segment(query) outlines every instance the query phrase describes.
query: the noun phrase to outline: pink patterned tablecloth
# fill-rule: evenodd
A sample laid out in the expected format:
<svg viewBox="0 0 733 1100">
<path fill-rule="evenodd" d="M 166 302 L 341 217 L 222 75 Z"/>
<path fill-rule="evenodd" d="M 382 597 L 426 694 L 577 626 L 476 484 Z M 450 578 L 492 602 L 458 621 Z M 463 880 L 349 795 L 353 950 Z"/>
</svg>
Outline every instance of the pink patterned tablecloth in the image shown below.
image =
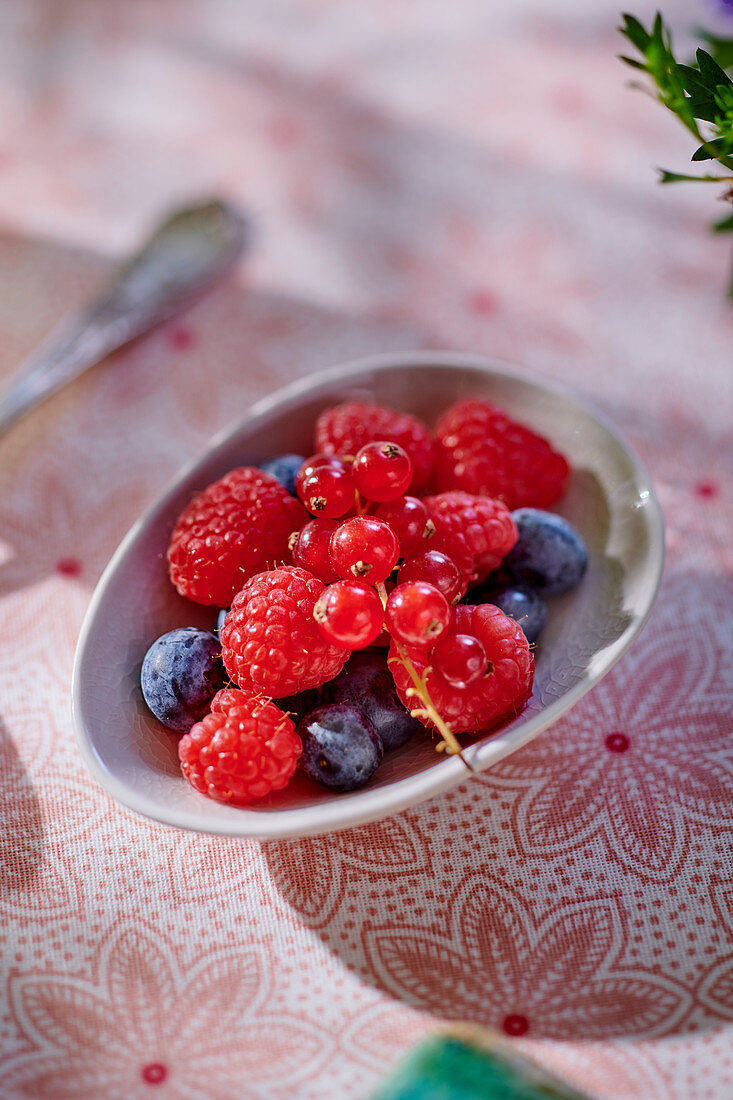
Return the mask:
<svg viewBox="0 0 733 1100">
<path fill-rule="evenodd" d="M 153 0 L 120 4 L 2 0 L 0 21 L 0 367 L 6 376 L 60 316 L 87 296 L 163 208 L 210 191 L 229 195 L 250 212 L 259 230 L 253 252 L 238 274 L 190 311 L 73 385 L 0 439 L 0 1094 L 3 1099 L 364 1098 L 407 1047 L 451 1018 L 492 1025 L 597 1098 L 677 1100 L 733 1096 L 733 775 L 731 603 L 731 376 L 733 309 L 724 299 L 730 248 L 707 233 L 715 195 L 656 187 L 651 165 L 684 165 L 690 142 L 650 99 L 626 89 L 613 2 L 438 0 Z M 121 535 L 180 465 L 254 399 L 305 372 L 374 350 L 439 346 L 481 351 L 576 388 L 623 431 L 650 466 L 668 521 L 668 561 L 659 602 L 640 640 L 596 690 L 529 748 L 453 792 L 378 824 L 320 840 L 264 844 L 208 838 L 159 827 L 115 805 L 87 774 L 73 740 L 68 691 L 75 639 L 94 584 Z M 669 15 L 702 22 L 713 9 L 680 1 L 668 4 Z"/>
</svg>

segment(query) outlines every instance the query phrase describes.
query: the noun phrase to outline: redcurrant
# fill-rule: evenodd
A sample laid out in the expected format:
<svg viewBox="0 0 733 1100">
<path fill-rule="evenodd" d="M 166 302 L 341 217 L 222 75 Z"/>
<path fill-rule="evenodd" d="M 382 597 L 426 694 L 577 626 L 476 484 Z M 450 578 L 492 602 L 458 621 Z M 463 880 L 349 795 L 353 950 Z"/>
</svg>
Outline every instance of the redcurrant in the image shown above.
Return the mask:
<svg viewBox="0 0 733 1100">
<path fill-rule="evenodd" d="M 327 519 L 312 519 L 298 532 L 294 532 L 290 537 L 290 544 L 294 565 L 305 569 L 325 583 L 329 583 L 339 579 L 331 564 L 329 551 L 331 538 L 338 525 L 338 521 Z"/>
<path fill-rule="evenodd" d="M 318 468 L 297 487 L 298 495 L 309 511 L 320 518 L 333 519 L 341 517 L 355 505 L 355 487 L 350 474 L 344 466 L 324 466 Z"/>
<path fill-rule="evenodd" d="M 397 641 L 410 646 L 432 646 L 449 626 L 452 616 L 452 611 L 444 595 L 431 584 L 419 581 L 398 585 L 389 596 L 386 607 L 385 623 L 390 633 Z"/>
<path fill-rule="evenodd" d="M 352 650 L 368 646 L 375 640 L 381 631 L 384 619 L 384 610 L 380 597 L 372 586 L 354 579 L 345 579 L 328 586 L 315 605 L 313 614 L 320 630 L 326 639 L 335 644 Z"/>
<path fill-rule="evenodd" d="M 356 577 L 373 585 L 385 580 L 389 575 L 397 562 L 399 554 L 399 545 L 395 534 L 387 523 L 375 517 L 364 515 L 350 518 L 341 523 L 332 536 L 330 547 L 331 564 L 339 576 L 346 578 Z"/>
<path fill-rule="evenodd" d="M 296 491 L 299 495 L 299 488 L 305 480 L 314 474 L 316 470 L 328 467 L 343 469 L 347 469 L 347 465 L 341 457 L 333 455 L 327 455 L 321 453 L 313 456 L 303 463 L 298 471 L 295 484 Z"/>
<path fill-rule="evenodd" d="M 365 444 L 356 454 L 352 468 L 354 482 L 361 496 L 370 501 L 381 502 L 391 501 L 402 495 L 408 488 L 412 480 L 413 472 L 412 463 L 407 453 L 397 444 L 386 441 L 376 441 Z"/>
<path fill-rule="evenodd" d="M 398 538 L 401 558 L 408 558 L 427 548 L 428 541 L 434 533 L 435 527 L 423 502 L 416 497 L 408 496 L 401 496 L 393 501 L 380 504 L 375 513 L 377 517 L 389 523 Z"/>
<path fill-rule="evenodd" d="M 398 584 L 416 581 L 424 581 L 439 589 L 451 604 L 457 602 L 463 593 L 461 572 L 454 561 L 443 552 L 436 550 L 428 550 L 407 559 L 401 566 L 398 573 Z"/>
<path fill-rule="evenodd" d="M 476 637 L 465 634 L 452 634 L 440 640 L 431 653 L 430 662 L 435 672 L 450 685 L 459 689 L 464 689 L 484 676 L 489 668 L 486 652 L 482 644 Z"/>
</svg>

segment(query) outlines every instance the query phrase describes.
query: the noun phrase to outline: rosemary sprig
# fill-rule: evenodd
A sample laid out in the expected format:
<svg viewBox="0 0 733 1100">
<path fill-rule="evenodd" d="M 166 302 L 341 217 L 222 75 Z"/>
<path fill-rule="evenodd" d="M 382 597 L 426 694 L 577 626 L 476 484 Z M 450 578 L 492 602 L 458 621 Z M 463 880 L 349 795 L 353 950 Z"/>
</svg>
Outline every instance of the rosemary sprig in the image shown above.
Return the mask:
<svg viewBox="0 0 733 1100">
<path fill-rule="evenodd" d="M 692 175 L 660 169 L 660 182 L 665 184 L 685 181 L 712 182 L 725 185 L 721 199 L 733 203 L 733 81 L 722 65 L 733 63 L 733 41 L 709 35 L 702 36 L 713 52 L 698 47 L 694 64 L 681 64 L 675 56 L 671 33 L 659 11 L 649 31 L 631 14 L 623 14 L 623 25 L 618 29 L 640 53 L 641 59 L 621 55 L 621 60 L 636 70 L 645 72 L 656 87 L 656 98 L 677 117 L 699 143 L 691 158 L 693 163 L 712 161 L 726 172 L 719 174 Z M 716 232 L 733 232 L 733 213 L 716 222 L 713 227 Z M 728 292 L 733 298 L 733 278 Z"/>
</svg>

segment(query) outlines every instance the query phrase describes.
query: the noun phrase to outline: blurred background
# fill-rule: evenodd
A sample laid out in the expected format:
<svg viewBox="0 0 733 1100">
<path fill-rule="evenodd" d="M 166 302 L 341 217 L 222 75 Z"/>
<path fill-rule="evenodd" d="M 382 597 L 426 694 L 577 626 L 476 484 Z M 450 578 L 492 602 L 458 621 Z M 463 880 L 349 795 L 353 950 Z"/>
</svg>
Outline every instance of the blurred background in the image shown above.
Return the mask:
<svg viewBox="0 0 733 1100">
<path fill-rule="evenodd" d="M 733 311 L 725 298 L 731 243 L 707 230 L 722 208 L 708 187 L 658 187 L 655 165 L 685 170 L 692 146 L 678 121 L 646 95 L 627 87 L 632 74 L 615 57 L 623 50 L 617 0 L 450 0 L 47 0 L 1 1 L 0 24 L 0 379 L 5 379 L 57 320 L 100 286 L 113 266 L 169 208 L 213 194 L 230 198 L 252 219 L 254 243 L 232 278 L 179 319 L 133 345 L 58 395 L 0 441 L 14 492 L 23 460 L 24 494 L 34 482 L 35 440 L 43 436 L 67 471 L 93 457 L 101 469 L 116 464 L 131 504 L 105 539 L 95 570 L 137 508 L 221 425 L 244 413 L 253 399 L 300 374 L 375 350 L 421 347 L 459 348 L 492 355 L 576 387 L 597 400 L 634 435 L 636 414 L 659 404 L 669 373 L 704 361 L 712 373 L 730 359 Z M 669 0 L 664 9 L 683 45 L 696 25 L 733 28 L 724 0 Z M 713 385 L 696 394 L 693 409 L 676 386 L 664 393 L 665 414 L 714 425 L 721 402 Z M 641 0 L 632 9 L 646 22 L 655 6 Z M 640 434 L 643 449 L 653 431 L 647 419 Z"/>
</svg>

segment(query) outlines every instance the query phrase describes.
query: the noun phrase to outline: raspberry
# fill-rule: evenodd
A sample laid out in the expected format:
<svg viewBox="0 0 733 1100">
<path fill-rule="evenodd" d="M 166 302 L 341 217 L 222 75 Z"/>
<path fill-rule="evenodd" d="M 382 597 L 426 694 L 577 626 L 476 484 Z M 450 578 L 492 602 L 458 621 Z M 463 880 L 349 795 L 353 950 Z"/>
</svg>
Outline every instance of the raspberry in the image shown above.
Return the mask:
<svg viewBox="0 0 733 1100">
<path fill-rule="evenodd" d="M 178 750 L 183 774 L 196 790 L 218 801 L 235 805 L 246 805 L 286 786 L 294 774 L 297 762 L 302 753 L 302 746 L 291 719 L 272 702 L 234 689 L 222 689 L 213 700 L 211 712 L 199 722 L 181 739 Z"/>
<path fill-rule="evenodd" d="M 180 594 L 198 603 L 227 607 L 246 581 L 255 574 L 291 559 L 288 543 L 289 534 L 305 524 L 307 516 L 303 508 L 274 477 L 253 467 L 243 467 L 232 471 L 208 487 L 194 498 L 179 516 L 172 534 L 168 552 L 169 576 Z"/>
<path fill-rule="evenodd" d="M 517 542 L 517 529 L 509 510 L 503 502 L 486 496 L 475 496 L 464 492 L 452 491 L 423 499 L 431 517 L 441 531 L 453 535 L 462 532 L 474 557 L 474 568 L 479 577 L 484 577 L 497 568 L 505 556 Z"/>
<path fill-rule="evenodd" d="M 437 485 L 439 490 L 458 490 L 502 499 L 510 510 L 525 506 L 548 508 L 563 495 L 570 469 L 566 459 L 552 448 L 549 442 L 523 425 L 509 418 L 503 411 L 487 402 L 467 398 L 455 404 L 442 415 L 436 426 L 436 457 Z"/>
<path fill-rule="evenodd" d="M 434 453 L 433 442 L 428 430 L 420 420 L 410 414 L 402 413 L 377 405 L 355 402 L 350 402 L 325 410 L 318 418 L 315 429 L 315 449 L 323 453 L 354 456 L 365 444 L 375 441 L 388 441 L 399 445 L 408 454 L 413 466 L 412 493 L 428 483 L 433 467 Z"/>
<path fill-rule="evenodd" d="M 455 689 L 429 667 L 431 656 L 418 646 L 406 650 L 419 676 L 423 678 L 436 710 L 454 733 L 476 733 L 490 728 L 504 718 L 519 713 L 531 693 L 534 669 L 534 659 L 521 628 L 493 605 L 472 606 L 460 605 L 456 608 L 451 631 L 476 638 L 482 645 L 489 663 L 487 675 L 464 689 Z M 393 643 L 390 649 L 389 660 L 400 699 L 407 706 L 415 706 L 414 699 L 407 694 L 413 684 L 407 671 L 401 663 L 397 646 Z"/>
<path fill-rule="evenodd" d="M 303 569 L 292 567 L 283 567 L 254 576 L 235 597 L 220 634 L 224 665 L 231 678 L 245 690 L 259 691 L 274 698 L 283 698 L 310 688 L 318 687 L 338 674 L 349 655 L 348 650 L 329 643 L 323 636 L 313 616 L 313 610 L 325 587 L 321 581 Z"/>
<path fill-rule="evenodd" d="M 227 687 L 219 690 L 211 701 L 210 710 L 213 713 L 225 714 L 230 707 L 239 704 L 245 698 L 245 694 L 239 689 L 234 687 Z"/>
</svg>

